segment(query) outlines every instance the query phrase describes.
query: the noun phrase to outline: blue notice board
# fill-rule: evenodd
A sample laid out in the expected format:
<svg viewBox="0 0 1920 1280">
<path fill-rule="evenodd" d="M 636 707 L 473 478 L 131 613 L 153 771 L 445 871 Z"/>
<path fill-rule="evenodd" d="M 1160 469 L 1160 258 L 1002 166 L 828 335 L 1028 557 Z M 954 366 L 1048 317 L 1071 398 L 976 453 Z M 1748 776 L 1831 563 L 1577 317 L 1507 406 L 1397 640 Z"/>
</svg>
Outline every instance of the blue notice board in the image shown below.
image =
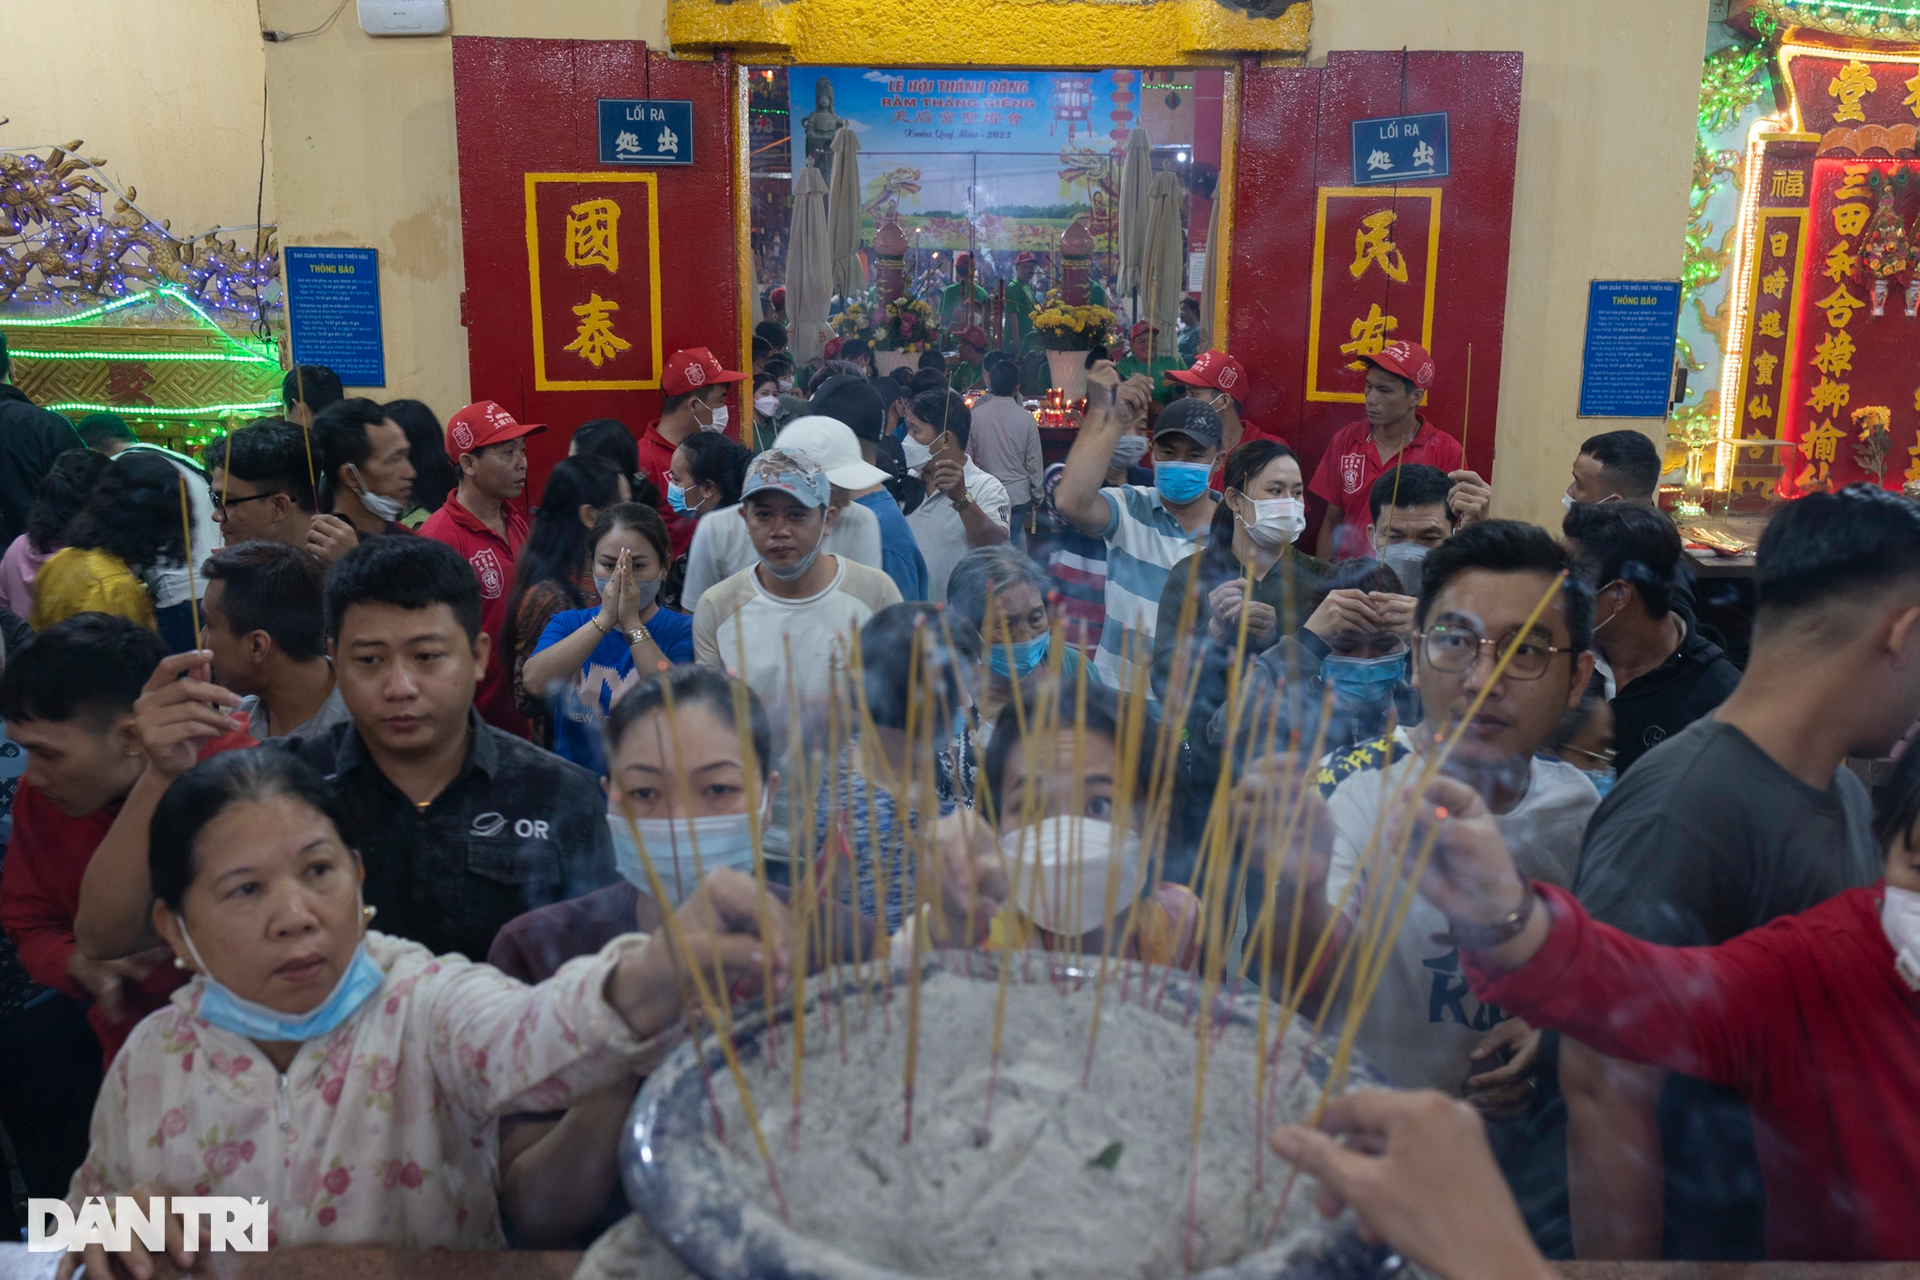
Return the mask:
<svg viewBox="0 0 1920 1280">
<path fill-rule="evenodd" d="M 365 248 L 288 247 L 284 251 L 293 362 L 331 368 L 347 386 L 385 387 L 377 250 Z"/>
<path fill-rule="evenodd" d="M 692 108 L 691 101 L 598 99 L 599 161 L 604 164 L 687 165 L 693 164 Z"/>
<path fill-rule="evenodd" d="M 1670 403 L 1680 302 L 1680 282 L 1669 280 L 1635 281 L 1594 280 L 1590 290 L 1578 416 L 1665 418 Z"/>
<path fill-rule="evenodd" d="M 1353 183 L 1358 186 L 1401 182 L 1449 176 L 1448 113 L 1441 112 L 1352 121 L 1351 140 Z"/>
</svg>

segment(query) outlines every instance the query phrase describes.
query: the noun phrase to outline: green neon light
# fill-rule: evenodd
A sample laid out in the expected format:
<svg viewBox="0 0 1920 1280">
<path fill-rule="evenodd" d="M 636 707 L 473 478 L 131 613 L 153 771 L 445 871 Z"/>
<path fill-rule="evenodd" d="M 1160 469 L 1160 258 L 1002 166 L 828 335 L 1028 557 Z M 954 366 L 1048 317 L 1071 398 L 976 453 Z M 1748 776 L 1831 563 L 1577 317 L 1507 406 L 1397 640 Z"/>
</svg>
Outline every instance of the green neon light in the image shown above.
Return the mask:
<svg viewBox="0 0 1920 1280">
<path fill-rule="evenodd" d="M 42 407 L 55 412 L 111 412 L 127 414 L 137 418 L 160 417 L 188 418 L 280 408 L 281 400 L 274 399 L 257 402 L 207 405 L 194 408 L 171 408 L 74 402 L 51 404 Z"/>
<path fill-rule="evenodd" d="M 244 351 L 247 345 L 226 332 L 196 300 L 176 286 L 160 285 L 152 289 L 91 308 L 72 315 L 48 319 L 20 319 L 0 318 L 0 325 L 25 328 L 47 328 L 71 326 L 131 305 L 161 297 L 170 297 L 182 304 L 211 329 L 218 333 L 225 341 Z M 265 363 L 279 364 L 277 358 L 263 359 Z M 271 344 L 262 342 L 263 348 Z"/>
<path fill-rule="evenodd" d="M 13 356 L 52 360 L 98 359 L 117 361 L 162 362 L 212 362 L 260 364 L 278 366 L 277 358 L 262 355 L 241 353 L 231 354 L 201 353 L 146 353 L 135 351 L 46 351 L 14 348 L 11 352 Z"/>
<path fill-rule="evenodd" d="M 151 290 L 116 300 L 73 315 L 47 319 L 25 318 L 18 319 L 8 318 L 0 321 L 4 326 L 27 328 L 64 326 L 81 322 L 151 298 L 159 290 Z"/>
<path fill-rule="evenodd" d="M 1796 11 L 1815 11 L 1817 16 L 1828 16 L 1825 10 L 1835 10 L 1847 13 L 1873 13 L 1897 16 L 1920 16 L 1920 4 L 1890 5 L 1869 3 L 1864 0 L 1783 0 L 1783 6 Z"/>
</svg>

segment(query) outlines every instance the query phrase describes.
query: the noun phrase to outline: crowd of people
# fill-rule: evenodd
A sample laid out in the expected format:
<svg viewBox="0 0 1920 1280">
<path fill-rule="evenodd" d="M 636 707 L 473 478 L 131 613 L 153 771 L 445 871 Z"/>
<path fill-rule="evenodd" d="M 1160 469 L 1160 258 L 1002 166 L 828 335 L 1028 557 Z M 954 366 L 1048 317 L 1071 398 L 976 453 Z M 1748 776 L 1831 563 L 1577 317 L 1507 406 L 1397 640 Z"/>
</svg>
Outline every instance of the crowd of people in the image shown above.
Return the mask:
<svg viewBox="0 0 1920 1280">
<path fill-rule="evenodd" d="M 1365 411 L 1313 464 L 1242 413 L 1252 374 L 1224 352 L 1089 361 L 1084 419 L 1064 460 L 1047 467 L 1015 360 L 970 339 L 960 361 L 879 377 L 859 346 L 799 368 L 768 321 L 743 373 L 698 347 L 668 357 L 658 420 L 581 422 L 537 493 L 528 493 L 530 424 L 485 401 L 438 421 L 426 404 L 350 397 L 323 367 L 289 372 L 283 414 L 244 425 L 192 458 L 143 442 L 113 413 L 68 422 L 0 381 L 0 798 L 0 1124 L 28 1195 L 268 1194 L 276 1244 L 577 1247 L 623 1217 L 617 1140 L 635 1089 L 684 1029 L 689 991 L 661 922 L 673 914 L 694 955 L 750 985 L 789 962 L 785 917 L 758 897 L 845 865 L 827 915 L 849 954 L 915 925 L 917 845 L 938 846 L 946 942 L 977 943 L 1002 901 L 1032 921 L 1038 946 L 1099 949 L 1120 921 L 1100 895 L 1035 896 L 1006 873 L 1021 836 L 1121 867 L 1127 955 L 1192 966 L 1208 940 L 1195 866 L 1225 794 L 1253 818 L 1236 828 L 1240 934 L 1274 901 L 1296 903 L 1307 936 L 1357 931 L 1381 831 L 1402 823 L 1430 833 L 1432 854 L 1353 1032 L 1358 1052 L 1401 1093 L 1356 1093 L 1271 1144 L 1439 1275 L 1535 1276 L 1546 1258 L 1920 1258 L 1920 1136 L 1907 1120 L 1920 1078 L 1920 756 L 1897 751 L 1920 716 L 1920 507 L 1866 486 L 1803 498 L 1775 514 L 1757 551 L 1754 635 L 1739 667 L 1700 610 L 1679 533 L 1656 504 L 1660 453 L 1635 431 L 1595 435 L 1573 460 L 1560 530 L 1491 517 L 1492 489 L 1420 407 L 1440 373 L 1424 348 L 1398 341 L 1367 360 Z M 1306 853 L 1286 860 L 1257 800 L 1304 777 Z M 1147 804 L 1161 761 L 1125 745 L 1144 720 L 1175 778 L 1164 813 Z M 1300 975 L 1308 1013 L 1348 999 L 1326 967 Z M 1872 794 L 1846 761 L 1900 757 Z M 0 1199 L 0 1240 L 20 1234 L 12 1194 Z"/>
</svg>

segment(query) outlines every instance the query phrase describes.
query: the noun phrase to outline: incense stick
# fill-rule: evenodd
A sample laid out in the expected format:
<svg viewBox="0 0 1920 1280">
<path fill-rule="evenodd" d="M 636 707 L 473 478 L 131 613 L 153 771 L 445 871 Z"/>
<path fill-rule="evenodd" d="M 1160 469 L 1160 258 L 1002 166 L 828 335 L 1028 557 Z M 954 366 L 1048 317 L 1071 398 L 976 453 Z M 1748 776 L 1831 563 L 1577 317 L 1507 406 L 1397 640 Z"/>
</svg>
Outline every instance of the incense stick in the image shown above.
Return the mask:
<svg viewBox="0 0 1920 1280">
<path fill-rule="evenodd" d="M 193 565 L 194 553 L 189 497 L 185 476 L 176 474 L 180 496 L 183 530 L 183 557 L 186 563 L 188 590 L 187 594 L 189 606 L 194 648 L 199 649 L 203 643 Z"/>
</svg>

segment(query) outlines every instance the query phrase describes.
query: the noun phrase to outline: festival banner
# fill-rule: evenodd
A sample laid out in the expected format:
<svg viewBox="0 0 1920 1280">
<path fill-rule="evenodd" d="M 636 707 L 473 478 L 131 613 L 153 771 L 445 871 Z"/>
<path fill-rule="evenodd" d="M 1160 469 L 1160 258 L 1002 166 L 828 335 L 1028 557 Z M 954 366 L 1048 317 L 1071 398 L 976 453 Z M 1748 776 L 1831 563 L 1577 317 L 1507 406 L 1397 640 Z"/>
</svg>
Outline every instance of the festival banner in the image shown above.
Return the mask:
<svg viewBox="0 0 1920 1280">
<path fill-rule="evenodd" d="M 1881 54 L 1836 50 L 1830 55 L 1809 53 L 1794 47 L 1783 53 L 1803 131 L 1824 135 L 1832 131 L 1871 128 L 1884 137 L 1889 150 L 1915 147 L 1915 123 L 1920 120 L 1920 57 L 1909 55 L 1900 60 Z"/>
<path fill-rule="evenodd" d="M 865 214 L 863 243 L 881 219 L 896 216 L 917 249 L 1051 250 L 1072 218 L 1092 213 L 1091 228 L 1103 254 L 1112 231 L 1106 207 L 1118 183 L 1118 151 L 1138 119 L 1133 104 L 1141 75 L 1136 71 L 1039 72 L 825 67 L 790 72 L 791 163 L 796 171 L 810 161 L 830 178 L 833 136 L 844 123 L 857 135 Z"/>
<path fill-rule="evenodd" d="M 636 390 L 658 388 L 662 364 L 659 241 L 655 175 L 648 173 L 530 173 L 525 174 L 526 229 L 536 390 Z"/>
<path fill-rule="evenodd" d="M 1311 303 L 1307 352 L 1307 400 L 1363 403 L 1365 364 L 1361 357 L 1377 353 L 1395 340 L 1414 340 L 1431 350 L 1441 222 L 1442 189 L 1438 187 L 1321 187 L 1318 192 L 1312 263 Z"/>
<path fill-rule="evenodd" d="M 1809 283 L 1801 279 L 1800 266 L 1806 243 L 1808 212 L 1805 208 L 1763 208 L 1759 210 L 1746 295 L 1751 298 L 1734 419 L 1734 439 L 1778 439 L 1801 381 L 1788 357 L 1789 336 L 1798 331 L 1803 292 Z M 1787 458 L 1776 458 L 1777 446 L 1736 449 L 1732 472 L 1733 490 L 1771 487 Z M 1773 188 L 1785 197 L 1794 186 L 1805 189 L 1802 169 L 1775 169 Z M 1801 179 L 1790 183 L 1784 177 Z"/>
</svg>

